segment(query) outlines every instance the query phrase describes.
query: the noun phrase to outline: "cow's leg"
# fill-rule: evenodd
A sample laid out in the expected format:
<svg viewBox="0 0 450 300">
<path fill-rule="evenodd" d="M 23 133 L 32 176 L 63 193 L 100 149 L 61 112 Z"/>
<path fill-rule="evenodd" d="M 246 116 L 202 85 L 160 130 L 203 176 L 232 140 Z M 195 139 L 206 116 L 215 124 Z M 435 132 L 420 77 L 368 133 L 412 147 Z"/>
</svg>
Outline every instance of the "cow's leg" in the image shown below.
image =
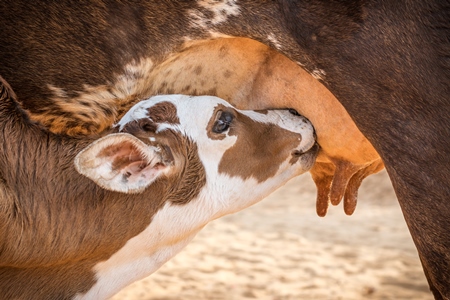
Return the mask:
<svg viewBox="0 0 450 300">
<path fill-rule="evenodd" d="M 429 274 L 428 268 L 423 264 L 423 261 L 420 254 L 419 255 L 420 261 L 421 261 L 425 276 L 429 285 L 430 289 L 430 290 L 433 294 L 434 298 L 437 300 L 445 300 L 447 299 L 443 297 L 439 291 L 435 286 L 432 280 L 430 279 Z"/>
</svg>

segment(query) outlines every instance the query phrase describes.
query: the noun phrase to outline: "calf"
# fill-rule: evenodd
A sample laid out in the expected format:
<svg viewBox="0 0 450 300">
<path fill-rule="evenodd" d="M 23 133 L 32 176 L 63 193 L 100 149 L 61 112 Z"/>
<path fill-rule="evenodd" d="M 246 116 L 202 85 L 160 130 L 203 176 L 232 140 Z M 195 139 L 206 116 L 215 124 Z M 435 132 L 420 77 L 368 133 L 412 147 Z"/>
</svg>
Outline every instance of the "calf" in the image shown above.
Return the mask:
<svg viewBox="0 0 450 300">
<path fill-rule="evenodd" d="M 90 140 L 56 136 L 30 121 L 18 104 L 12 91 L 0 77 L 0 132 L 3 141 L 0 150 L 0 293 L 4 299 L 103 299 L 109 297 L 126 285 L 150 274 L 178 252 L 210 221 L 226 214 L 236 212 L 260 200 L 293 177 L 305 172 L 311 168 L 317 154 L 313 128 L 305 118 L 286 110 L 272 111 L 245 111 L 237 110 L 219 98 L 209 96 L 193 97 L 179 95 L 157 96 L 136 105 L 118 122 L 115 132 Z"/>
</svg>

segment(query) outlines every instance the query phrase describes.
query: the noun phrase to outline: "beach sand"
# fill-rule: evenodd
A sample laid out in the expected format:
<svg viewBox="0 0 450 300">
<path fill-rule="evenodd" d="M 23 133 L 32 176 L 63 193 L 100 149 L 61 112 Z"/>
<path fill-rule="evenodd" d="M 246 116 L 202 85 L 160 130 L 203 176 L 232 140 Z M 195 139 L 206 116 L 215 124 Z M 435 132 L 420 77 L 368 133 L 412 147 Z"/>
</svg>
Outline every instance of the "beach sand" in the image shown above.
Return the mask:
<svg viewBox="0 0 450 300">
<path fill-rule="evenodd" d="M 369 299 L 388 299 L 429 300 L 433 299 L 422 271 L 417 253 L 407 228 L 387 174 L 383 171 L 366 179 L 359 192 L 359 201 L 354 215 L 349 217 L 344 214 L 342 206 L 330 207 L 326 218 L 319 218 L 315 212 L 315 197 L 316 189 L 309 175 L 305 174 L 292 180 L 263 201 L 243 211 L 214 221 L 207 225 L 184 250 L 152 275 L 127 287 L 115 296 L 113 300 L 196 300 L 209 299 L 213 300 L 250 299 L 342 299 L 346 300 Z"/>
</svg>

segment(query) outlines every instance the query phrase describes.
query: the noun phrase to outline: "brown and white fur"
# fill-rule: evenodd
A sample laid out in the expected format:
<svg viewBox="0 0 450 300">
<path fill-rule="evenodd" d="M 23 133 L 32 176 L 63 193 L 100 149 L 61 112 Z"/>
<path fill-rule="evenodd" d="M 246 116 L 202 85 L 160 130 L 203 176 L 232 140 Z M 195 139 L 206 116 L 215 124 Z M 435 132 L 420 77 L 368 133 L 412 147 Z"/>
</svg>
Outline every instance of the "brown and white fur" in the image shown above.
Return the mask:
<svg viewBox="0 0 450 300">
<path fill-rule="evenodd" d="M 52 105 L 40 108 L 34 107 L 28 111 L 33 119 L 43 124 L 55 133 L 79 136 L 102 132 L 125 113 L 133 104 L 142 99 L 153 95 L 164 94 L 214 95 L 224 99 L 240 109 L 294 108 L 313 122 L 321 149 L 318 161 L 310 172 L 318 188 L 317 199 L 317 212 L 321 217 L 326 214 L 329 202 L 337 206 L 343 197 L 345 213 L 351 215 L 356 207 L 357 193 L 363 178 L 384 168 L 380 157 L 371 144 L 358 129 L 339 101 L 317 80 L 285 56 L 261 43 L 246 38 L 228 38 L 193 43 L 188 42 L 178 51 L 157 62 L 147 59 L 126 65 L 124 73 L 117 76 L 110 85 L 86 86 L 74 96 L 68 95 L 66 90 L 49 85 Z"/>
<path fill-rule="evenodd" d="M 449 230 L 450 168 L 450 64 L 449 60 L 450 38 L 450 12 L 448 0 L 358 0 L 352 1 L 260 0 L 172 0 L 115 1 L 93 0 L 81 4 L 66 0 L 53 1 L 3 0 L 0 4 L 0 72 L 13 86 L 24 106 L 38 118 L 73 128 L 80 126 L 89 133 L 98 129 L 87 123 L 84 129 L 78 117 L 93 119 L 116 114 L 125 102 L 147 98 L 138 82 L 146 77 L 144 70 L 163 61 L 170 55 L 197 41 L 226 37 L 247 37 L 262 42 L 289 57 L 325 85 L 341 103 L 357 126 L 372 144 L 385 164 L 418 252 L 435 299 L 450 299 L 450 234 Z M 365 174 L 356 174 L 358 179 L 348 184 L 354 187 Z M 116 94 L 118 101 L 111 99 Z"/>
<path fill-rule="evenodd" d="M 118 123 L 114 131 L 99 138 L 81 139 L 58 136 L 31 122 L 16 101 L 14 93 L 0 77 L 0 133 L 3 141 L 0 150 L 0 295 L 5 299 L 106 299 L 128 284 L 150 274 L 175 255 L 210 221 L 245 208 L 260 200 L 293 177 L 308 171 L 314 163 L 317 153 L 313 127 L 307 119 L 287 110 L 259 111 L 244 111 L 236 109 L 220 98 L 210 96 L 192 97 L 181 95 L 157 96 L 137 104 Z"/>
<path fill-rule="evenodd" d="M 12 42 L 0 44 L 0 71 L 5 72 L 19 96 L 30 117 L 56 133 L 78 136 L 97 134 L 108 128 L 136 102 L 159 93 L 174 93 L 198 95 L 216 95 L 243 109 L 294 108 L 312 121 L 315 127 L 322 150 L 318 162 L 310 172 L 317 186 L 317 212 L 321 217 L 326 214 L 329 202 L 337 206 L 343 197 L 346 214 L 352 214 L 356 206 L 358 188 L 363 178 L 383 168 L 383 163 L 371 144 L 358 129 L 342 105 L 318 80 L 325 77 L 320 71 L 313 72 L 314 78 L 295 63 L 279 52 L 253 40 L 241 38 L 210 40 L 215 37 L 213 32 L 200 33 L 207 24 L 206 16 L 213 15 L 213 24 L 222 24 L 243 9 L 234 1 L 202 1 L 187 4 L 172 1 L 172 5 L 156 1 L 144 1 L 140 3 L 112 2 L 107 4 L 100 1 L 91 2 L 90 7 L 80 11 L 63 2 L 58 4 L 26 5 L 29 9 L 11 1 L 0 6 L 15 21 L 5 22 L 3 27 L 14 32 L 3 38 Z M 14 45 L 17 38 L 32 35 L 33 45 L 18 53 Z M 20 65 L 27 68 L 27 72 L 18 76 L 15 71 L 19 62 L 8 59 L 8 52 L 20 57 Z M 161 33 L 154 20 L 164 17 L 164 29 Z M 277 45 L 276 35 L 269 35 L 271 43 Z M 190 26 L 182 25 L 186 13 Z M 9 28 L 14 22 L 19 22 L 14 28 Z M 21 15 L 21 20 L 16 20 L 15 15 Z M 29 74 L 42 74 L 37 78 Z M 33 34 L 35 28 L 43 28 Z M 231 37 L 220 33 L 219 37 Z M 67 12 L 69 19 L 63 17 Z"/>
</svg>

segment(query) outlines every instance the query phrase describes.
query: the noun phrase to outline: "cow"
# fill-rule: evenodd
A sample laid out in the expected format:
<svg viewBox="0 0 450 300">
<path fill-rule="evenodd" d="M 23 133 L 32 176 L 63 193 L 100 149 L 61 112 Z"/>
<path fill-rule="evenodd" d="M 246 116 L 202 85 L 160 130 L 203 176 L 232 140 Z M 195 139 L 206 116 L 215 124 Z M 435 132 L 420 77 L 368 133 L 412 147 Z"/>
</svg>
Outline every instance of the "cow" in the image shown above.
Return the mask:
<svg viewBox="0 0 450 300">
<path fill-rule="evenodd" d="M 359 129 L 379 154 L 390 177 L 411 235 L 416 246 L 431 290 L 436 299 L 450 299 L 450 209 L 448 203 L 450 196 L 450 155 L 450 89 L 449 52 L 450 10 L 446 1 L 431 0 L 427 1 L 414 0 L 298 1 L 280 0 L 268 1 L 232 0 L 120 1 L 91 1 L 82 6 L 65 0 L 54 2 L 40 1 L 9 0 L 0 2 L 1 20 L 0 73 L 7 77 L 28 112 L 46 126 L 59 123 L 71 127 L 80 126 L 79 116 L 89 119 L 118 114 L 124 102 L 144 99 L 146 72 L 173 53 L 206 40 L 234 37 L 245 37 L 262 42 L 290 58 L 318 80 L 339 100 Z M 95 131 L 88 122 L 86 133 Z"/>
<path fill-rule="evenodd" d="M 116 77 L 112 83 L 98 86 L 83 86 L 84 91 L 72 90 L 58 87 L 57 84 L 46 82 L 47 90 L 36 98 L 31 99 L 24 95 L 23 105 L 29 109 L 32 118 L 40 122 L 54 132 L 72 135 L 81 135 L 97 133 L 108 127 L 137 101 L 150 97 L 156 92 L 167 91 L 178 93 L 204 93 L 218 96 L 234 103 L 239 103 L 241 108 L 268 108 L 293 107 L 298 110 L 300 105 L 305 116 L 314 121 L 322 151 L 319 160 L 311 171 L 318 189 L 317 198 L 317 214 L 325 217 L 329 202 L 336 206 L 344 196 L 344 210 L 349 216 L 353 213 L 356 206 L 358 188 L 365 177 L 384 168 L 382 161 L 369 141 L 362 135 L 337 99 L 323 86 L 294 63 L 274 50 L 270 50 L 252 40 L 243 40 L 227 41 L 222 39 L 215 43 L 202 43 L 198 45 L 186 44 L 177 52 L 161 59 L 144 59 L 135 64 L 127 65 L 124 73 Z M 188 66 L 198 63 L 196 68 L 183 68 L 184 81 L 179 81 L 180 72 L 173 72 L 179 77 L 169 76 L 163 69 L 174 68 L 183 64 L 187 59 L 191 60 Z M 235 64 L 222 72 L 213 71 L 224 58 Z M 218 47 L 223 51 L 212 60 L 212 55 Z M 214 72 L 227 75 L 220 78 L 211 76 Z M 200 51 L 209 56 L 209 60 L 202 59 Z M 70 62 L 84 63 L 71 57 Z M 96 69 L 96 73 L 112 71 Z M 201 80 L 192 80 L 192 76 L 201 77 Z M 196 62 L 192 61 L 195 55 L 199 55 Z M 98 54 L 94 54 L 92 60 L 98 59 Z M 262 101 L 251 101 L 254 97 Z M 117 43 L 121 38 L 114 37 Z M 222 88 L 217 88 L 220 81 Z M 278 85 L 273 77 L 277 77 Z M 136 46 L 144 47 L 143 43 Z"/>
<path fill-rule="evenodd" d="M 307 171 L 313 166 L 318 150 L 313 127 L 309 121 L 291 110 L 247 111 L 236 109 L 222 99 L 211 96 L 160 95 L 138 103 L 129 110 L 110 133 L 96 138 L 84 139 L 55 135 L 31 120 L 18 103 L 13 92 L 4 80 L 0 77 L 0 132 L 3 141 L 0 150 L 0 290 L 3 299 L 106 299 L 128 284 L 152 273 L 182 249 L 209 221 L 243 209 L 257 202 L 292 178 Z"/>
</svg>

